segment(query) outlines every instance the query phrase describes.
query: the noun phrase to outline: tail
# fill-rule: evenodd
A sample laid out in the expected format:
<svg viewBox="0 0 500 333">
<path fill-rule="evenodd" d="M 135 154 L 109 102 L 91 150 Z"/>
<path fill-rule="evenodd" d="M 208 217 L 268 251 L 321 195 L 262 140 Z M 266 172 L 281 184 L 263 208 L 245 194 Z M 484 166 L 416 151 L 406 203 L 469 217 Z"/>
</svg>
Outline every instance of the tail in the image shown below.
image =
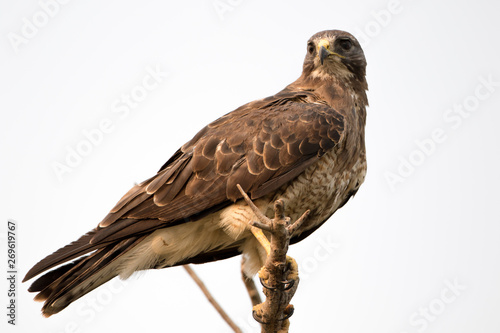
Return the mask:
<svg viewBox="0 0 500 333">
<path fill-rule="evenodd" d="M 139 236 L 102 244 L 89 244 L 95 233 L 94 229 L 74 242 L 58 250 L 35 265 L 27 274 L 23 282 L 47 270 L 67 261 L 78 258 L 72 262 L 48 272 L 33 282 L 28 291 L 33 292 L 38 292 L 34 299 L 45 302 L 42 308 L 43 316 L 48 317 L 61 311 L 74 301 L 118 275 L 121 267 L 120 258 L 143 240 L 146 236 Z M 81 257 L 89 252 L 93 253 Z"/>
</svg>

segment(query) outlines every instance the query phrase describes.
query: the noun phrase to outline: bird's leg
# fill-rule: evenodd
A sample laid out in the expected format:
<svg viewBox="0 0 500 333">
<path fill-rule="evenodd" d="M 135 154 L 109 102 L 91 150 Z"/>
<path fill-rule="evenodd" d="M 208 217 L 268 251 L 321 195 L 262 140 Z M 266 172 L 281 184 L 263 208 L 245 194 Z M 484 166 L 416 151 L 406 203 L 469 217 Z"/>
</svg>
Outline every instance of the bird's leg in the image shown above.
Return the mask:
<svg viewBox="0 0 500 333">
<path fill-rule="evenodd" d="M 268 239 L 263 232 L 262 229 L 260 229 L 256 227 L 251 227 L 250 229 L 252 233 L 258 241 L 264 248 L 266 252 L 267 255 L 269 256 L 271 250 L 270 249 L 270 243 Z"/>
<path fill-rule="evenodd" d="M 264 248 L 266 253 L 269 257 L 271 249 L 271 245 L 268 239 L 262 230 L 256 227 L 251 227 L 251 231 L 252 233 L 258 241 Z M 259 279 L 263 287 L 270 289 L 275 289 L 275 287 L 268 286 L 267 282 L 269 279 L 269 275 L 263 266 L 259 272 Z M 287 280 L 289 281 L 283 281 L 281 282 L 289 286 L 293 285 L 294 281 Z M 287 263 L 290 259 L 295 262 L 293 258 L 286 256 Z M 286 291 L 291 288 L 285 288 Z"/>
<path fill-rule="evenodd" d="M 246 257 L 244 256 L 243 255 L 241 265 L 241 269 L 242 279 L 244 283 L 251 300 L 252 304 L 252 306 L 255 306 L 261 303 L 262 303 L 261 297 L 251 276 L 248 276 L 245 272 L 245 267 Z"/>
<path fill-rule="evenodd" d="M 250 229 L 252 233 L 265 250 L 267 255 L 267 257 L 269 257 L 271 250 L 271 245 L 268 239 L 264 233 L 263 230 L 257 227 L 252 226 Z M 276 289 L 272 287 L 271 287 L 265 282 L 269 280 L 269 275 L 265 269 L 264 270 L 265 266 L 263 266 L 259 271 L 259 279 L 262 285 L 263 286 L 268 289 Z"/>
</svg>

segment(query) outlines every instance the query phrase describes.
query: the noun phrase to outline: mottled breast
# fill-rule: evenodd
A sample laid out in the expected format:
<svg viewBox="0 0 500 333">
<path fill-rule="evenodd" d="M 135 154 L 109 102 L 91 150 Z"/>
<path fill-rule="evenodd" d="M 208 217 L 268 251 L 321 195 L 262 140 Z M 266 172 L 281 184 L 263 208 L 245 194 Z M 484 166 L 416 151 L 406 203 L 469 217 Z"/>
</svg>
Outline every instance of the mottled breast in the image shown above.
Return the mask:
<svg viewBox="0 0 500 333">
<path fill-rule="evenodd" d="M 350 162 L 347 166 L 342 155 L 338 155 L 334 150 L 331 150 L 309 168 L 281 192 L 275 196 L 274 200 L 280 198 L 285 200 L 286 210 L 286 214 L 291 217 L 292 221 L 296 219 L 307 210 L 311 210 L 311 214 L 298 232 L 298 234 L 315 227 L 321 224 L 333 214 L 358 189 L 363 182 L 366 174 L 367 165 L 364 153 L 360 154 L 356 160 Z"/>
</svg>

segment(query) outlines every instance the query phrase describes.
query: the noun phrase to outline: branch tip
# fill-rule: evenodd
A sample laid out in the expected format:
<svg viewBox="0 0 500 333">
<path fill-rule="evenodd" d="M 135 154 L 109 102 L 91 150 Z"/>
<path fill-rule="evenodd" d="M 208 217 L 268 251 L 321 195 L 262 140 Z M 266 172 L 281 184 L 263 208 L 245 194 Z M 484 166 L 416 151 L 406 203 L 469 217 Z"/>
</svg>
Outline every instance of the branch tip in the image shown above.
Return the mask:
<svg viewBox="0 0 500 333">
<path fill-rule="evenodd" d="M 290 235 L 294 235 L 292 234 L 298 229 L 307 218 L 309 216 L 310 212 L 310 210 L 308 210 L 304 212 L 299 219 L 298 219 L 292 224 L 287 228 Z"/>
</svg>

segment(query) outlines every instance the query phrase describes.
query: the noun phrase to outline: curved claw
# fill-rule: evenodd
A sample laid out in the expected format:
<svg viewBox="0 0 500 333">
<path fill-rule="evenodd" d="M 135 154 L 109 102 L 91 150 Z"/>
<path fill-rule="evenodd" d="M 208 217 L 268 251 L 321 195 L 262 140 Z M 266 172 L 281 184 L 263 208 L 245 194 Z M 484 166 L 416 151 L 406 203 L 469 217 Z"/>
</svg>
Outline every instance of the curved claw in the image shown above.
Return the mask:
<svg viewBox="0 0 500 333">
<path fill-rule="evenodd" d="M 279 281 L 285 286 L 283 289 L 285 291 L 291 289 L 295 284 L 295 280 L 292 279 L 292 280 Z M 264 288 L 271 290 L 275 290 L 278 288 L 268 286 L 263 280 L 263 279 L 259 277 L 260 282 Z"/>
<path fill-rule="evenodd" d="M 282 321 L 289 319 L 293 314 L 294 312 L 294 308 L 292 305 L 290 308 L 290 312 L 287 314 L 281 319 L 279 320 Z"/>
<path fill-rule="evenodd" d="M 255 320 L 261 324 L 269 324 L 263 321 L 258 317 L 257 316 L 256 312 L 254 309 L 252 312 L 252 315 L 254 319 Z"/>
<path fill-rule="evenodd" d="M 259 278 L 260 282 L 263 287 L 270 290 L 276 290 L 276 287 L 271 287 L 266 284 L 260 276 Z"/>
<path fill-rule="evenodd" d="M 259 323 L 265 325 L 269 324 L 269 322 L 266 322 L 262 320 L 257 315 L 255 310 L 253 310 L 252 313 L 252 317 Z M 285 315 L 283 318 L 277 320 L 279 321 L 283 321 L 288 319 L 293 315 L 294 311 L 293 305 L 290 309 L 290 312 L 286 314 Z"/>
<path fill-rule="evenodd" d="M 290 289 L 294 286 L 295 282 L 295 280 L 289 280 L 285 281 L 281 281 L 281 283 L 285 285 L 284 289 L 282 290 L 286 290 L 285 291 Z"/>
</svg>

